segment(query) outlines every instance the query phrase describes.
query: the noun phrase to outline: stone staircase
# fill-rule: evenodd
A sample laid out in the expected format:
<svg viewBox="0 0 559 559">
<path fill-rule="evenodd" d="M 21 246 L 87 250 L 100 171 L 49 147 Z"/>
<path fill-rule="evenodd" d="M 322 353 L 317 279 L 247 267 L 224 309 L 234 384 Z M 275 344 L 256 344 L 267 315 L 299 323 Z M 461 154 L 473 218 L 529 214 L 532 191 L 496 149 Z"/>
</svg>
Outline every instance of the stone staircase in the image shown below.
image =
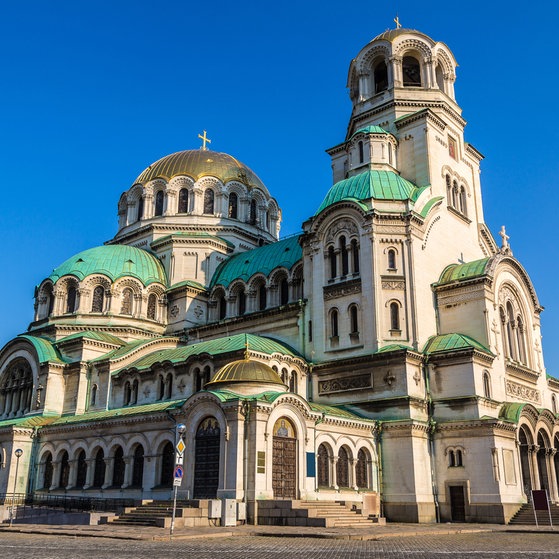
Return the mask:
<svg viewBox="0 0 559 559">
<path fill-rule="evenodd" d="M 101 522 L 118 525 L 135 526 L 147 526 L 169 528 L 172 520 L 173 501 L 144 501 L 140 506 L 125 509 L 122 515 L 111 517 L 102 517 Z M 175 527 L 195 527 L 212 525 L 212 521 L 208 519 L 208 500 L 191 500 L 187 501 L 177 500 L 176 506 L 175 523 Z"/>
<path fill-rule="evenodd" d="M 535 527 L 536 523 L 531 502 L 523 505 L 515 515 L 511 519 L 508 523 L 510 525 L 531 525 Z M 549 514 L 548 511 L 536 511 L 538 523 L 539 526 L 550 526 Z M 559 506 L 555 505 L 550 505 L 553 526 L 559 526 Z"/>
<path fill-rule="evenodd" d="M 364 516 L 359 509 L 342 501 L 310 501 L 288 500 L 275 500 L 265 501 L 258 501 L 258 524 L 263 525 L 298 526 L 351 528 L 370 527 L 374 525 L 385 524 L 385 518 Z"/>
</svg>

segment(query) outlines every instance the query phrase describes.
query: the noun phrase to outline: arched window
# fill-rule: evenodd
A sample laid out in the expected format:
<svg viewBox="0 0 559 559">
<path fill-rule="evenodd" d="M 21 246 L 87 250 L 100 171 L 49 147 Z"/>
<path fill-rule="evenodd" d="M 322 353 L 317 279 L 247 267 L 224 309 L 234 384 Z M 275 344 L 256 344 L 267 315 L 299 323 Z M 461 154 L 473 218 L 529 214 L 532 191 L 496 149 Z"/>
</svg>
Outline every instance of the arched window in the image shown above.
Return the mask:
<svg viewBox="0 0 559 559">
<path fill-rule="evenodd" d="M 330 279 L 334 279 L 337 275 L 337 269 L 336 256 L 335 251 L 333 246 L 328 247 L 328 257 L 330 264 Z"/>
<path fill-rule="evenodd" d="M 83 488 L 86 483 L 87 475 L 87 468 L 86 455 L 85 450 L 81 449 L 78 455 L 77 462 L 77 467 L 76 488 Z"/>
<path fill-rule="evenodd" d="M 553 394 L 551 400 L 552 411 L 554 415 L 557 415 L 557 402 L 555 394 Z"/>
<path fill-rule="evenodd" d="M 353 271 L 354 274 L 359 274 L 360 270 L 360 264 L 359 247 L 358 242 L 356 239 L 352 239 L 351 244 L 352 255 Z"/>
<path fill-rule="evenodd" d="M 214 214 L 214 202 L 215 196 L 213 190 L 209 188 L 207 188 L 204 193 L 204 197 L 203 214 Z"/>
<path fill-rule="evenodd" d="M 286 368 L 282 368 L 281 375 L 280 375 L 282 380 L 284 384 L 288 384 L 288 372 Z"/>
<path fill-rule="evenodd" d="M 172 444 L 169 440 L 164 446 L 162 450 L 161 462 L 160 485 L 167 487 L 171 487 L 173 483 L 173 476 L 175 461 L 175 452 L 173 442 Z"/>
<path fill-rule="evenodd" d="M 341 236 L 339 241 L 340 247 L 341 256 L 342 272 L 342 276 L 347 276 L 349 269 L 349 261 L 347 247 L 346 240 L 345 236 Z"/>
<path fill-rule="evenodd" d="M 69 474 L 70 468 L 68 452 L 64 451 L 61 458 L 60 463 L 59 487 L 64 489 L 68 486 L 69 480 Z"/>
<path fill-rule="evenodd" d="M 187 188 L 183 188 L 179 191 L 178 204 L 178 213 L 188 213 L 189 199 L 189 192 Z"/>
<path fill-rule="evenodd" d="M 399 305 L 395 302 L 390 303 L 390 323 L 392 331 L 400 331 L 400 326 Z"/>
<path fill-rule="evenodd" d="M 388 153 L 389 165 L 393 165 L 393 147 L 391 143 L 388 143 Z"/>
<path fill-rule="evenodd" d="M 395 270 L 396 268 L 396 254 L 395 250 L 391 249 L 389 249 L 387 253 L 388 269 L 391 270 Z"/>
<path fill-rule="evenodd" d="M 338 311 L 335 309 L 331 311 L 330 324 L 331 322 L 331 336 L 334 337 L 338 337 L 339 333 L 338 322 Z"/>
<path fill-rule="evenodd" d="M 164 375 L 159 375 L 158 380 L 158 400 L 163 400 L 165 395 L 165 380 L 163 376 Z"/>
<path fill-rule="evenodd" d="M 282 278 L 280 281 L 279 287 L 280 295 L 280 305 L 285 305 L 288 303 L 289 299 L 289 289 L 288 282 L 286 278 Z"/>
<path fill-rule="evenodd" d="M 363 163 L 364 161 L 364 148 L 363 141 L 359 141 L 358 143 L 359 159 L 359 163 Z"/>
<path fill-rule="evenodd" d="M 138 396 L 139 382 L 136 378 L 132 383 L 131 398 L 131 402 L 132 404 L 136 404 L 138 400 Z"/>
<path fill-rule="evenodd" d="M 418 60 L 412 56 L 403 56 L 402 67 L 403 83 L 404 87 L 421 87 L 421 71 L 420 64 Z"/>
<path fill-rule="evenodd" d="M 105 476 L 106 464 L 104 458 L 104 451 L 100 448 L 95 455 L 93 487 L 98 488 L 102 487 L 104 483 Z"/>
<path fill-rule="evenodd" d="M 489 373 L 487 371 L 483 373 L 483 385 L 484 397 L 489 399 L 490 397 L 491 399 L 491 390 Z"/>
<path fill-rule="evenodd" d="M 246 311 L 246 294 L 244 288 L 242 288 L 238 290 L 237 295 L 237 315 L 240 316 L 244 315 Z"/>
<path fill-rule="evenodd" d="M 328 448 L 325 444 L 321 444 L 318 449 L 317 456 L 317 483 L 319 487 L 330 487 L 330 458 Z"/>
<path fill-rule="evenodd" d="M 48 302 L 47 312 L 47 316 L 51 316 L 53 311 L 54 303 L 54 294 L 52 293 L 52 289 L 51 287 L 47 294 Z"/>
<path fill-rule="evenodd" d="M 456 461 L 456 467 L 460 467 L 463 466 L 462 453 L 463 452 L 459 449 L 457 449 L 455 453 Z"/>
<path fill-rule="evenodd" d="M 157 297 L 154 293 L 150 294 L 148 298 L 147 311 L 147 318 L 153 320 L 157 319 L 156 318 L 156 307 Z"/>
<path fill-rule="evenodd" d="M 267 292 L 266 288 L 265 283 L 262 283 L 258 288 L 258 307 L 260 311 L 265 310 L 267 305 Z"/>
<path fill-rule="evenodd" d="M 456 209 L 458 209 L 458 199 L 457 201 L 458 195 L 458 185 L 457 181 L 453 181 L 452 194 L 452 207 Z"/>
<path fill-rule="evenodd" d="M 461 213 L 467 216 L 466 194 L 465 188 L 466 187 L 462 186 L 460 187 L 459 198 L 459 204 Z"/>
<path fill-rule="evenodd" d="M 378 62 L 374 68 L 374 76 L 375 94 L 383 91 L 388 89 L 388 77 L 387 66 L 384 60 Z"/>
<path fill-rule="evenodd" d="M 157 216 L 163 216 L 164 194 L 161 190 L 156 193 L 155 206 L 155 210 L 154 215 Z"/>
<path fill-rule="evenodd" d="M 52 485 L 53 475 L 53 462 L 52 455 L 49 451 L 46 455 L 44 462 L 43 479 L 43 489 L 49 490 Z"/>
<path fill-rule="evenodd" d="M 27 412 L 31 409 L 31 403 L 33 388 L 33 376 L 30 364 L 23 358 L 16 358 L 8 367 L 3 376 L 0 386 L 0 407 L 0 414 L 13 416 L 20 415 Z"/>
<path fill-rule="evenodd" d="M 92 407 L 96 405 L 97 398 L 98 388 L 97 384 L 93 384 L 93 385 L 91 389 L 91 393 L 90 406 L 92 406 Z"/>
<path fill-rule="evenodd" d="M 451 206 L 452 206 L 452 183 L 451 178 L 449 174 L 446 174 L 445 178 L 446 184 L 447 200 L 447 204 Z"/>
<path fill-rule="evenodd" d="M 101 313 L 104 309 L 104 295 L 105 291 L 102 286 L 96 286 L 93 291 L 92 304 L 91 312 Z"/>
<path fill-rule="evenodd" d="M 171 399 L 172 395 L 173 383 L 173 376 L 170 372 L 167 376 L 165 384 L 165 395 L 166 399 Z"/>
<path fill-rule="evenodd" d="M 67 296 L 66 313 L 73 313 L 76 311 L 76 307 L 77 291 L 75 286 L 70 286 L 68 289 Z"/>
<path fill-rule="evenodd" d="M 237 219 L 238 217 L 238 197 L 236 193 L 232 192 L 229 196 L 228 213 L 228 217 L 233 219 Z"/>
<path fill-rule="evenodd" d="M 525 329 L 522 317 L 518 314 L 516 321 L 516 334 L 518 353 L 518 360 L 523 364 L 527 364 L 526 354 L 525 335 Z"/>
<path fill-rule="evenodd" d="M 122 315 L 132 315 L 133 305 L 133 293 L 131 288 L 125 288 L 122 293 L 122 297 L 121 312 Z"/>
<path fill-rule="evenodd" d="M 125 406 L 129 405 L 131 401 L 131 385 L 129 381 L 126 381 L 124 388 L 124 397 L 123 402 Z"/>
<path fill-rule="evenodd" d="M 449 467 L 455 467 L 456 465 L 456 460 L 454 450 L 450 450 L 448 453 L 448 463 Z"/>
<path fill-rule="evenodd" d="M 437 64 L 435 71 L 436 82 L 439 89 L 444 92 L 444 77 L 442 68 L 440 64 Z"/>
<path fill-rule="evenodd" d="M 115 451 L 114 456 L 113 469 L 112 482 L 112 486 L 116 488 L 120 488 L 124 483 L 125 466 L 124 455 L 122 447 L 118 446 Z"/>
<path fill-rule="evenodd" d="M 358 310 L 357 306 L 355 305 L 351 305 L 349 311 L 350 309 L 350 334 L 351 334 L 355 335 L 359 333 Z"/>
<path fill-rule="evenodd" d="M 360 449 L 357 456 L 356 473 L 356 483 L 357 487 L 362 488 L 369 488 L 368 475 L 368 462 L 369 462 L 367 454 L 364 449 Z"/>
<path fill-rule="evenodd" d="M 297 392 L 297 386 L 298 388 L 297 381 L 297 375 L 295 371 L 292 371 L 291 374 L 289 381 L 289 391 L 295 393 Z"/>
<path fill-rule="evenodd" d="M 338 460 L 336 464 L 336 475 L 337 483 L 338 487 L 342 487 L 345 488 L 349 487 L 349 456 L 347 451 L 345 447 L 340 447 L 338 454 Z"/>
<path fill-rule="evenodd" d="M 144 198 L 140 196 L 137 202 L 137 221 L 141 220 L 143 218 L 144 202 Z"/>
<path fill-rule="evenodd" d="M 506 330 L 507 346 L 508 354 L 510 358 L 516 360 L 517 357 L 516 352 L 514 336 L 514 315 L 512 306 L 510 302 L 507 302 L 506 309 Z"/>
<path fill-rule="evenodd" d="M 257 220 L 257 205 L 256 200 L 252 199 L 250 203 L 249 214 L 249 223 L 253 225 L 255 225 Z"/>
<path fill-rule="evenodd" d="M 132 477 L 132 486 L 140 488 L 143 486 L 144 457 L 144 450 L 142 445 L 138 444 L 134 451 L 134 457 Z"/>
<path fill-rule="evenodd" d="M 227 306 L 225 297 L 223 294 L 218 297 L 218 310 L 219 320 L 222 320 L 226 318 L 226 314 Z"/>
</svg>

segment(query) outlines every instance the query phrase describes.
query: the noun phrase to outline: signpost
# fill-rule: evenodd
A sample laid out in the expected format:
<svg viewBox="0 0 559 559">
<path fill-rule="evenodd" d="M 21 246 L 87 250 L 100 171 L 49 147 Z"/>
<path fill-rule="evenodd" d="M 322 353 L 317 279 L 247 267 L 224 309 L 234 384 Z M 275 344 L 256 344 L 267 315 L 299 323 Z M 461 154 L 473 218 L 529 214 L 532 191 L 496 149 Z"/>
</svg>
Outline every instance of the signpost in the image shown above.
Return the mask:
<svg viewBox="0 0 559 559">
<path fill-rule="evenodd" d="M 10 511 L 10 521 L 9 525 L 12 526 L 14 514 L 14 510 L 15 496 L 17 487 L 18 475 L 19 460 L 23 453 L 23 450 L 18 448 L 14 453 L 16 457 L 16 467 L 15 472 L 14 485 L 12 497 L 12 505 Z"/>
<path fill-rule="evenodd" d="M 186 426 L 182 423 L 176 425 L 176 433 L 177 437 L 175 466 L 173 478 L 174 495 L 173 504 L 172 519 L 170 529 L 170 537 L 173 536 L 176 512 L 176 504 L 178 487 L 181 486 L 184 473 L 184 451 L 186 447 L 183 438 L 183 436 L 186 430 Z"/>
</svg>

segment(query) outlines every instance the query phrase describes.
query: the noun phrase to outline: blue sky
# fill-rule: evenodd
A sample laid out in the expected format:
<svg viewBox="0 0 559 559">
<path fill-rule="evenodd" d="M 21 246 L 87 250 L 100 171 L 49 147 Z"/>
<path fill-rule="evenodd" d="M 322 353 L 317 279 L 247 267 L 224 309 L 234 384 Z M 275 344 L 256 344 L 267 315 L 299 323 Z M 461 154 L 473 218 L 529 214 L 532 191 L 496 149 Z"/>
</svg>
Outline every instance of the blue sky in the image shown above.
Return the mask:
<svg viewBox="0 0 559 559">
<path fill-rule="evenodd" d="M 559 305 L 554 286 L 558 272 L 555 210 L 559 144 L 555 95 L 559 85 L 553 57 L 558 7 L 549 5 L 546 12 L 521 6 L 518 11 L 509 3 L 472 1 L 466 5 L 432 0 L 427 12 L 419 2 L 284 2 L 265 5 L 253 2 L 192 2 L 31 0 L 3 4 L 0 25 L 0 47 L 3 57 L 0 99 L 2 199 L 0 291 L 3 295 L 0 346 L 27 327 L 33 316 L 33 288 L 57 265 L 80 250 L 101 244 L 116 233 L 118 197 L 150 163 L 171 152 L 199 147 L 197 134 L 206 128 L 213 149 L 234 155 L 257 173 L 283 208 L 282 236 L 299 231 L 301 223 L 316 210 L 331 183 L 330 161 L 324 150 L 343 141 L 351 107 L 345 86 L 350 60 L 376 35 L 391 27 L 397 11 L 404 26 L 417 29 L 449 45 L 459 63 L 455 94 L 468 124 L 465 138 L 487 157 L 482 164 L 485 220 L 495 237 L 505 223 L 513 252 L 530 274 L 542 303 L 543 345 L 548 372 L 559 377 Z"/>
</svg>

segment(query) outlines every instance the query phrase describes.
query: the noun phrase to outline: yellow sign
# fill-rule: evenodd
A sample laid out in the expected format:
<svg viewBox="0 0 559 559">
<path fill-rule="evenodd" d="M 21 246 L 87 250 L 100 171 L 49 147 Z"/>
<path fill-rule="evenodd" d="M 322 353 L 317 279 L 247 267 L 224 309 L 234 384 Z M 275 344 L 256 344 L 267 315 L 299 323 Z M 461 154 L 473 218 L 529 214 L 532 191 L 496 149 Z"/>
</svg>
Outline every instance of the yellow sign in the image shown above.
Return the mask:
<svg viewBox="0 0 559 559">
<path fill-rule="evenodd" d="M 185 449 L 185 445 L 182 439 L 181 438 L 176 446 L 176 448 L 179 454 L 181 454 L 183 453 Z"/>
</svg>

